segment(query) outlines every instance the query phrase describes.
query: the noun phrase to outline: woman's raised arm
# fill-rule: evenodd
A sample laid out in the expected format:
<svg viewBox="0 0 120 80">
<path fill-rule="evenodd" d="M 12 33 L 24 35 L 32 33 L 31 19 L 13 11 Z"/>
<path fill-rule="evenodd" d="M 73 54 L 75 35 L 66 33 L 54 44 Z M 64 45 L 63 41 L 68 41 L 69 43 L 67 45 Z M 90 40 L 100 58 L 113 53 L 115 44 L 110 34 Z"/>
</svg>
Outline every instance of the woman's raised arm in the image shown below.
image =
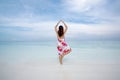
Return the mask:
<svg viewBox="0 0 120 80">
<path fill-rule="evenodd" d="M 65 30 L 64 32 L 65 34 L 68 28 L 64 21 L 61 22 L 64 24 L 65 28 Z"/>
<path fill-rule="evenodd" d="M 61 20 L 56 24 L 55 29 L 56 34 L 57 32 L 57 27 L 61 21 Z"/>
</svg>

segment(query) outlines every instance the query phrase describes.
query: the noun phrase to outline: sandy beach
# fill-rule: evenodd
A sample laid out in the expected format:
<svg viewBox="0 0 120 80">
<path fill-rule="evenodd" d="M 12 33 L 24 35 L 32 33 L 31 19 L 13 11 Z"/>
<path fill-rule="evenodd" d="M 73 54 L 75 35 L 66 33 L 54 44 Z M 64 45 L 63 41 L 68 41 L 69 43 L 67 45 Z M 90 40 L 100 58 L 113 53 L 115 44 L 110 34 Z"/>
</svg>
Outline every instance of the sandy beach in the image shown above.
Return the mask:
<svg viewBox="0 0 120 80">
<path fill-rule="evenodd" d="M 65 63 L 62 65 L 61 65 L 58 63 L 52 63 L 36 62 L 29 62 L 25 63 L 11 64 L 0 64 L 1 68 L 0 66 L 0 72 L 3 72 L 0 75 L 0 80 L 119 80 L 120 78 L 119 73 L 120 75 L 120 64 L 95 64 L 83 63 L 75 64 L 77 63 L 70 64 L 72 63 Z"/>
</svg>

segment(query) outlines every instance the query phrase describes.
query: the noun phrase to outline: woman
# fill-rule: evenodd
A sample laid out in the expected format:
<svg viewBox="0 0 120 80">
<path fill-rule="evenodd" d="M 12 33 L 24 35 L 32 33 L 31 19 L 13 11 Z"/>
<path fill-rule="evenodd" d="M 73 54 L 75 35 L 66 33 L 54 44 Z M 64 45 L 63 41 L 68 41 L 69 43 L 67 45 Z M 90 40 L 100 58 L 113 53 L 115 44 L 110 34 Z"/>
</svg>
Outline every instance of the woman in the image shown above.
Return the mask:
<svg viewBox="0 0 120 80">
<path fill-rule="evenodd" d="M 64 23 L 64 21 L 60 20 L 55 27 L 55 31 L 57 35 L 57 39 L 58 39 L 58 45 L 57 44 L 58 54 L 59 54 L 59 62 L 60 62 L 60 64 L 62 64 L 62 60 L 65 55 L 71 52 L 71 48 L 68 46 L 68 44 L 65 42 L 65 34 L 67 32 L 67 29 L 68 29 L 67 25 Z M 59 27 L 58 26 L 61 21 L 64 25 L 65 26 L 65 30 L 64 27 L 61 25 Z M 58 28 L 57 28 L 58 27 Z"/>
</svg>

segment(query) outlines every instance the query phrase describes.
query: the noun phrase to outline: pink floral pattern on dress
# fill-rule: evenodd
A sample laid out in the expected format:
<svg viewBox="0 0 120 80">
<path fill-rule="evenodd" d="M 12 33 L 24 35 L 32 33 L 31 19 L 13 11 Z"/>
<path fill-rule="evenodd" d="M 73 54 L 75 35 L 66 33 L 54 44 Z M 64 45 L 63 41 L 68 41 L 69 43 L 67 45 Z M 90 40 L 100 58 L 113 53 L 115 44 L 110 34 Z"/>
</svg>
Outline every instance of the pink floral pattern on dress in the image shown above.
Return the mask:
<svg viewBox="0 0 120 80">
<path fill-rule="evenodd" d="M 70 48 L 67 44 L 64 39 L 58 39 L 58 43 L 57 48 L 59 55 L 66 54 L 69 50 L 70 52 Z"/>
</svg>

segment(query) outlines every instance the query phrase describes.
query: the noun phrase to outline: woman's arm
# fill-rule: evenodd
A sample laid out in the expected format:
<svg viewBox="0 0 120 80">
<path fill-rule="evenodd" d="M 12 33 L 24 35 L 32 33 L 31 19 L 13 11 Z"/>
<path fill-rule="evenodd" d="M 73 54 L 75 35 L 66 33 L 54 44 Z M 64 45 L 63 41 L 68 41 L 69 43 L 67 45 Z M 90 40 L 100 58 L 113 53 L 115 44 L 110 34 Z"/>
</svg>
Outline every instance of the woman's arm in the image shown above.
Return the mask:
<svg viewBox="0 0 120 80">
<path fill-rule="evenodd" d="M 64 21 L 61 22 L 64 24 L 65 28 L 65 30 L 64 32 L 65 34 L 68 28 Z"/>
<path fill-rule="evenodd" d="M 56 24 L 55 29 L 56 34 L 57 32 L 57 27 L 61 21 L 61 20 Z"/>
</svg>

